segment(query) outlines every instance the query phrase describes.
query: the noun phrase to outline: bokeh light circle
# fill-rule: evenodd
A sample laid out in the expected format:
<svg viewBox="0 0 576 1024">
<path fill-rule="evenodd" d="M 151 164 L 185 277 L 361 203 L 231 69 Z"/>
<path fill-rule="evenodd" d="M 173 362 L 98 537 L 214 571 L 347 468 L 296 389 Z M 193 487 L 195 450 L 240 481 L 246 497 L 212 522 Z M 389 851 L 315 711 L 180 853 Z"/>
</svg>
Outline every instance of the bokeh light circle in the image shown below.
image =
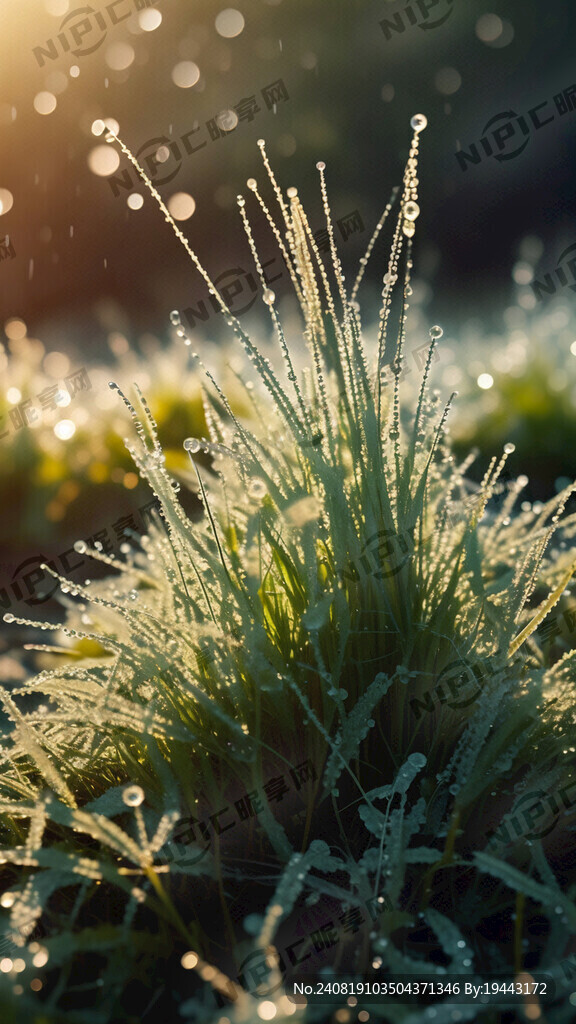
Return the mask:
<svg viewBox="0 0 576 1024">
<path fill-rule="evenodd" d="M 219 112 L 216 116 L 215 121 L 219 128 L 224 131 L 231 131 L 235 129 L 239 122 L 238 116 L 234 110 L 228 108 Z"/>
<path fill-rule="evenodd" d="M 197 65 L 191 61 L 183 61 L 176 64 L 172 69 L 171 76 L 173 83 L 180 88 L 189 88 L 195 85 L 198 81 L 200 77 L 200 71 Z"/>
<path fill-rule="evenodd" d="M 9 340 L 19 340 L 27 336 L 27 326 L 24 321 L 16 317 L 12 317 L 5 322 L 4 327 L 4 332 Z"/>
<path fill-rule="evenodd" d="M 142 31 L 151 32 L 157 29 L 160 25 L 162 21 L 162 14 L 157 10 L 153 8 L 149 8 L 139 12 L 138 23 Z"/>
<path fill-rule="evenodd" d="M 95 147 L 89 152 L 87 159 L 88 165 L 90 169 L 95 175 L 103 177 L 111 175 L 118 169 L 120 162 L 120 157 L 117 151 L 109 145 L 102 144 Z"/>
<path fill-rule="evenodd" d="M 104 56 L 106 64 L 111 70 L 118 71 L 122 71 L 131 66 L 135 58 L 135 49 L 128 43 L 119 41 L 111 44 L 107 49 Z"/>
<path fill-rule="evenodd" d="M 502 34 L 503 30 L 503 24 L 502 20 L 498 15 L 490 13 L 486 13 L 479 18 L 476 23 L 475 30 L 477 38 L 486 43 L 491 43 L 498 39 Z"/>
<path fill-rule="evenodd" d="M 225 38 L 233 38 L 241 34 L 245 25 L 245 20 L 240 11 L 232 8 L 228 8 L 221 11 L 217 16 L 215 20 L 215 25 L 217 33 Z"/>
<path fill-rule="evenodd" d="M 52 92 L 46 91 L 40 91 L 34 98 L 34 108 L 36 112 L 42 115 L 47 115 L 51 113 L 56 109 L 57 103 L 56 97 Z"/>
<path fill-rule="evenodd" d="M 167 206 L 169 211 L 174 220 L 181 221 L 189 219 L 194 213 L 196 206 L 195 201 L 192 196 L 184 192 L 177 192 L 168 199 Z"/>
<path fill-rule="evenodd" d="M 435 86 L 438 92 L 446 96 L 453 95 L 460 89 L 462 82 L 462 78 L 458 70 L 452 67 L 443 67 L 437 73 L 434 80 Z"/>
<path fill-rule="evenodd" d="M 61 440 L 68 440 L 73 436 L 76 430 L 75 423 L 70 419 L 63 419 L 54 425 L 54 434 Z"/>
<path fill-rule="evenodd" d="M 0 215 L 7 213 L 12 208 L 14 201 L 13 195 L 8 189 L 0 188 Z"/>
</svg>

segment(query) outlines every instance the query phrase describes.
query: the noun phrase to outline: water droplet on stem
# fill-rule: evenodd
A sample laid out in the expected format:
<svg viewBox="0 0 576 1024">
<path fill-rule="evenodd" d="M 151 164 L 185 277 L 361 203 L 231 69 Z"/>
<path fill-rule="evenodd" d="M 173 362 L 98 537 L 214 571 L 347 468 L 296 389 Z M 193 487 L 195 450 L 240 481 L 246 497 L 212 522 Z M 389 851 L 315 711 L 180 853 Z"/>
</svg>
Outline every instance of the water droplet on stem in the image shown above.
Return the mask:
<svg viewBox="0 0 576 1024">
<path fill-rule="evenodd" d="M 418 133 L 422 132 L 426 127 L 428 123 L 426 116 L 422 114 L 415 114 L 411 119 L 410 124 L 414 131 Z"/>
</svg>

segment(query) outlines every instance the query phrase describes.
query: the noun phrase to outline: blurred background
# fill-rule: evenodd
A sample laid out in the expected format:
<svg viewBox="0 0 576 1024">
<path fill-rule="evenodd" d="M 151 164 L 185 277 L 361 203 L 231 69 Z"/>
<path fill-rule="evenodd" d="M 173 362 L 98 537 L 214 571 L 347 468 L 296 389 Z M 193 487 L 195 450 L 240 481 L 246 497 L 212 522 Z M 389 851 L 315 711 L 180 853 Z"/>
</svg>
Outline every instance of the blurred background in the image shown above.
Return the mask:
<svg viewBox="0 0 576 1024">
<path fill-rule="evenodd" d="M 478 446 L 478 477 L 506 441 L 517 445 L 508 469 L 529 476 L 528 499 L 542 502 L 576 475 L 576 231 L 573 174 L 576 152 L 576 74 L 573 61 L 576 10 L 564 0 L 398 0 L 237 0 L 231 9 L 213 0 L 99 0 L 77 7 L 74 0 L 0 0 L 0 558 L 0 607 L 16 615 L 51 617 L 53 585 L 38 567 L 44 559 L 78 580 L 94 569 L 72 546 L 86 538 L 112 553 L 147 526 L 154 498 L 136 477 L 123 441 L 130 419 L 106 382 L 140 382 L 158 419 L 170 470 L 187 480 L 181 440 L 205 433 L 198 378 L 169 318 L 174 309 L 203 358 L 228 382 L 241 413 L 243 398 L 234 392 L 234 373 L 243 367 L 206 287 L 126 158 L 92 130 L 104 118 L 135 153 L 243 325 L 266 346 L 270 327 L 235 201 L 250 176 L 264 179 L 257 139 L 263 138 L 281 186 L 297 185 L 321 248 L 325 242 L 316 162 L 323 159 L 344 270 L 350 280 L 394 185 L 400 182 L 410 139 L 409 117 L 422 111 L 430 125 L 421 138 L 420 195 L 406 388 L 417 384 L 431 324 L 445 329 L 434 371 L 439 387 L 461 392 L 452 423 L 459 454 Z M 271 286 L 290 316 L 289 283 L 270 235 L 256 215 L 255 232 Z M 376 319 L 389 232 L 377 245 L 361 296 L 367 325 Z"/>
</svg>

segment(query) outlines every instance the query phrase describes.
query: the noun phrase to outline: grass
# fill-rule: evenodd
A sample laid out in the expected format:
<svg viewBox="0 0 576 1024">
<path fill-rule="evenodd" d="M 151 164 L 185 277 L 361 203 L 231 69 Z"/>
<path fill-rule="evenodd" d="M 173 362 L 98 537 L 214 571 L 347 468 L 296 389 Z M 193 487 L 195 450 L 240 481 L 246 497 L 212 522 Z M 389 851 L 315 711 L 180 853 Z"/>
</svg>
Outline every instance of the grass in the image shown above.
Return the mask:
<svg viewBox="0 0 576 1024">
<path fill-rule="evenodd" d="M 470 460 L 455 464 L 448 431 L 449 407 L 427 386 L 428 371 L 442 328 L 432 326 L 429 358 L 415 410 L 403 410 L 399 391 L 417 204 L 417 159 L 425 118 L 416 114 L 408 165 L 368 248 L 397 211 L 371 366 L 357 296 L 367 261 L 348 292 L 334 242 L 323 164 L 319 164 L 321 195 L 331 242 L 331 266 L 321 260 L 296 190 L 281 191 L 260 144 L 269 185 L 279 204 L 278 223 L 253 178 L 247 183 L 258 217 L 276 236 L 300 302 L 308 357 L 300 367 L 261 269 L 244 196 L 238 203 L 282 359 L 277 370 L 256 347 L 219 297 L 222 313 L 253 364 L 258 384 L 245 390 L 254 411 L 250 429 L 237 418 L 209 368 L 204 367 L 207 438 L 184 440 L 206 515 L 191 523 L 182 511 L 145 398 L 120 395 L 133 415 L 132 459 L 162 504 L 162 519 L 121 561 L 90 551 L 111 569 L 110 578 L 81 585 L 60 579 L 67 620 L 55 639 L 63 646 L 58 665 L 1 697 L 13 727 L 3 740 L 0 788 L 3 839 L 0 854 L 6 941 L 10 943 L 0 993 L 5 1019 L 95 1024 L 187 1018 L 200 1021 L 327 1020 L 346 1000 L 294 1009 L 285 994 L 303 968 L 286 952 L 297 948 L 313 977 L 323 968 L 339 979 L 415 975 L 483 977 L 504 965 L 509 975 L 553 969 L 564 1002 L 546 1013 L 552 1024 L 567 1022 L 567 961 L 576 933 L 567 803 L 573 714 L 574 657 L 571 650 L 549 665 L 535 630 L 566 593 L 574 570 L 574 516 L 563 514 L 571 487 L 539 509 L 516 511 L 522 482 L 498 484 L 511 447 L 492 460 L 479 487 L 467 482 Z M 427 1021 L 427 999 L 414 996 L 410 1004 L 360 998 L 356 1008 L 413 1024 Z M 537 800 L 559 808 L 546 837 L 531 839 L 530 826 L 512 827 L 530 794 Z M 149 190 L 210 288 L 218 291 L 140 167 Z M 388 345 L 394 346 L 395 387 L 386 389 L 380 373 Z M 271 779 L 292 781 L 286 803 L 272 798 Z M 453 1021 L 454 994 L 448 993 L 434 1021 Z M 494 1023 L 499 1010 L 477 1004 L 466 1011 Z M 400 302 L 399 329 L 392 338 L 393 294 Z M 198 460 L 207 454 L 214 460 L 208 472 Z"/>
</svg>

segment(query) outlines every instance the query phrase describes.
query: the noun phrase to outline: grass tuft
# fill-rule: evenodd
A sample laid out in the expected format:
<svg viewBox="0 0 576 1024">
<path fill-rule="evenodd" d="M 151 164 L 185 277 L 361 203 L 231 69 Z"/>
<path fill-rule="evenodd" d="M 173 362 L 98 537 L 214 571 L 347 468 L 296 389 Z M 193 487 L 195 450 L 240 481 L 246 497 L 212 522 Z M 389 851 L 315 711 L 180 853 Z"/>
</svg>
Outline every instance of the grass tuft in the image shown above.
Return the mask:
<svg viewBox="0 0 576 1024">
<path fill-rule="evenodd" d="M 379 222 L 351 289 L 347 288 L 335 243 L 323 163 L 318 166 L 331 254 L 324 264 L 296 189 L 281 190 L 260 142 L 266 178 L 279 207 L 276 217 L 253 178 L 247 196 L 279 244 L 300 303 L 307 358 L 298 359 L 262 270 L 245 197 L 239 197 L 240 212 L 278 345 L 279 365 L 275 368 L 240 326 L 130 150 L 117 139 L 218 302 L 231 330 L 253 364 L 259 385 L 243 385 L 254 417 L 241 422 L 209 369 L 205 367 L 207 439 L 183 439 L 205 513 L 199 523 L 188 520 L 166 468 L 153 417 L 137 386 L 131 398 L 112 385 L 133 416 L 134 431 L 126 446 L 162 506 L 158 522 L 122 562 L 91 549 L 116 575 L 79 585 L 57 576 L 68 608 L 62 632 L 71 652 L 12 693 L 0 692 L 12 728 L 3 739 L 0 778 L 2 904 L 6 949 L 0 992 L 5 1019 L 93 1024 L 185 1018 L 204 1021 L 327 1020 L 347 999 L 295 1009 L 286 994 L 300 974 L 285 950 L 298 947 L 312 978 L 324 967 L 337 980 L 391 980 L 402 974 L 485 978 L 504 965 L 508 977 L 554 969 L 558 993 L 572 990 L 558 963 L 570 954 L 576 937 L 576 910 L 568 867 L 574 651 L 550 665 L 535 632 L 569 587 L 574 570 L 574 515 L 565 512 L 573 485 L 542 507 L 517 509 L 523 481 L 500 483 L 511 445 L 493 459 L 479 486 L 467 480 L 471 459 L 455 463 L 448 428 L 454 394 L 443 405 L 427 379 L 441 327 L 431 326 L 429 355 L 415 409 L 403 409 L 400 388 L 417 206 L 417 160 L 425 118 L 417 114 L 404 177 Z M 356 295 L 379 231 L 396 215 L 375 339 L 367 340 Z M 409 1004 L 363 996 L 355 1009 L 384 1012 L 390 1021 L 425 1024 L 428 999 L 414 994 Z M 297 930 L 312 915 L 329 921 L 336 939 L 323 942 Z M 436 1023 L 451 1020 L 458 998 L 450 991 L 436 1007 Z M 496 1008 L 469 1004 L 466 1019 L 496 1020 Z M 385 352 L 393 345 L 394 387 L 384 383 Z M 281 779 L 291 779 L 292 795 L 275 799 Z M 569 1019 L 553 1007 L 546 1016 L 554 1024 Z M 399 328 L 391 337 L 393 303 L 399 307 Z M 349 928 L 353 914 L 370 921 L 367 927 Z M 261 953 L 258 977 L 247 967 Z"/>
</svg>

